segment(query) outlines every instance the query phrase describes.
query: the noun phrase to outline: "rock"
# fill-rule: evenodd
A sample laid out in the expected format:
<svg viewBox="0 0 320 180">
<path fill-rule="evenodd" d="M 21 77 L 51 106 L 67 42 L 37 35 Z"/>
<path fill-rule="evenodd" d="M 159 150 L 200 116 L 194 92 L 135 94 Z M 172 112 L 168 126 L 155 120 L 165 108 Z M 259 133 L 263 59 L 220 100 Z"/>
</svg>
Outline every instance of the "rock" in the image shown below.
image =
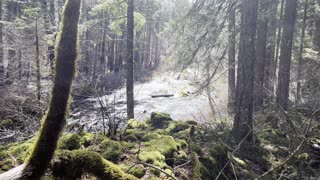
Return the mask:
<svg viewBox="0 0 320 180">
<path fill-rule="evenodd" d="M 152 127 L 158 129 L 162 129 L 168 126 L 169 122 L 173 120 L 172 119 L 169 114 L 157 112 L 152 112 L 151 115 L 150 123 Z"/>
</svg>

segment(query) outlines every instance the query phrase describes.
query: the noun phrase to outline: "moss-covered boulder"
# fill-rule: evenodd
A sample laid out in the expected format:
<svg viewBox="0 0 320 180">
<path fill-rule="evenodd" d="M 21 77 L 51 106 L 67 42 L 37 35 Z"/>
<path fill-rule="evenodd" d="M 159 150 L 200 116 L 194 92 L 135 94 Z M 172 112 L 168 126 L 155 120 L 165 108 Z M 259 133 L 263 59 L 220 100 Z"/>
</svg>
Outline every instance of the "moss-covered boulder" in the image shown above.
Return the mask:
<svg viewBox="0 0 320 180">
<path fill-rule="evenodd" d="M 81 136 L 80 140 L 80 144 L 84 146 L 85 147 L 87 147 L 93 144 L 96 138 L 96 135 L 95 135 L 91 133 L 83 133 L 79 135 Z"/>
<path fill-rule="evenodd" d="M 127 173 L 130 174 L 138 178 L 141 178 L 145 175 L 146 171 L 146 170 L 143 165 L 134 165 L 136 166 L 126 168 L 125 172 L 129 172 Z"/>
<path fill-rule="evenodd" d="M 101 153 L 103 158 L 104 158 L 113 162 L 118 162 L 119 158 L 123 151 L 123 147 L 120 142 L 112 140 L 105 140 L 101 143 L 100 147 Z"/>
<path fill-rule="evenodd" d="M 165 130 L 166 133 L 171 134 L 177 133 L 184 130 L 188 129 L 191 125 L 185 122 L 179 121 L 171 121 L 173 122 L 169 122 L 168 126 Z"/>
<path fill-rule="evenodd" d="M 152 127 L 156 129 L 163 129 L 167 127 L 169 123 L 170 121 L 171 123 L 172 119 L 169 114 L 165 113 L 156 112 L 152 112 L 150 122 L 151 127 Z"/>
<path fill-rule="evenodd" d="M 143 136 L 142 141 L 146 142 L 152 140 L 156 140 L 161 138 L 161 135 L 160 134 L 155 132 L 150 132 L 152 133 L 149 133 Z"/>
<path fill-rule="evenodd" d="M 139 129 L 137 128 L 142 129 L 146 129 L 147 127 L 146 123 L 144 122 L 139 121 L 134 119 L 129 119 L 128 122 L 127 129 Z"/>
<path fill-rule="evenodd" d="M 64 179 L 80 179 L 84 173 L 88 173 L 100 179 L 117 180 L 133 180 L 138 179 L 133 176 L 125 173 L 117 166 L 110 162 L 102 158 L 98 153 L 90 151 L 82 150 L 67 151 L 63 150 L 57 152 L 54 159 L 51 163 L 51 169 L 54 177 Z"/>
<path fill-rule="evenodd" d="M 135 139 L 139 140 L 143 138 L 143 136 L 147 134 L 147 132 L 143 130 L 139 129 L 127 129 L 123 132 L 122 137 L 123 140 L 127 139 L 131 139 L 131 140 Z"/>
<path fill-rule="evenodd" d="M 59 141 L 58 146 L 59 149 L 69 150 L 73 150 L 78 149 L 81 147 L 81 139 L 80 135 L 76 134 L 66 134 L 62 136 Z"/>
<path fill-rule="evenodd" d="M 165 156 L 158 151 L 150 149 L 143 149 L 140 153 L 138 158 L 142 161 L 147 163 L 152 164 L 161 168 L 165 168 L 163 167 L 167 166 L 165 162 Z"/>
<path fill-rule="evenodd" d="M 153 139 L 147 142 L 143 142 L 142 145 L 143 145 L 146 147 L 142 150 L 145 151 L 158 151 L 166 157 L 171 157 L 173 156 L 173 152 L 177 151 L 178 147 L 178 143 L 174 140 L 172 136 L 168 136 L 164 135 L 159 139 Z"/>
</svg>

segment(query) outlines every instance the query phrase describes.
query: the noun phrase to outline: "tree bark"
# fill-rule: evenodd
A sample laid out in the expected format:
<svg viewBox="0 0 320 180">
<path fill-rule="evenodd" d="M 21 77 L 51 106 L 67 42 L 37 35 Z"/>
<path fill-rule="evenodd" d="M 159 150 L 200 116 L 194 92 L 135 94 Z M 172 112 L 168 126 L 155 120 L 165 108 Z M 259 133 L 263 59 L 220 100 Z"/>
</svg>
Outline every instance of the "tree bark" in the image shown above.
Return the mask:
<svg viewBox="0 0 320 180">
<path fill-rule="evenodd" d="M 235 7 L 232 0 L 230 1 L 229 18 L 229 22 L 228 26 L 229 34 L 228 38 L 229 40 L 228 59 L 228 110 L 231 114 L 232 113 L 234 112 L 235 100 L 235 94 L 236 90 L 235 81 L 235 58 L 236 48 L 235 41 L 236 43 L 235 37 L 236 39 L 235 24 Z"/>
<path fill-rule="evenodd" d="M 134 0 L 128 0 L 127 19 L 127 68 L 127 80 L 126 84 L 127 104 L 127 118 L 129 119 L 134 118 L 134 88 L 133 83 L 134 80 L 133 75 L 134 75 L 133 68 L 134 70 L 133 63 L 133 58 L 134 52 L 133 48 L 134 32 Z"/>
<path fill-rule="evenodd" d="M 256 44 L 256 57 L 254 73 L 254 110 L 257 111 L 262 110 L 263 106 L 264 79 L 264 75 L 266 56 L 266 51 L 268 30 L 268 19 L 266 15 L 268 11 L 269 5 L 268 0 L 263 0 L 265 1 L 259 1 L 260 6 L 259 8 L 259 12 L 257 26 L 257 35 L 258 33 Z"/>
<path fill-rule="evenodd" d="M 255 50 L 256 25 L 257 15 L 257 0 L 241 0 L 241 14 L 240 37 L 239 55 L 238 66 L 237 79 L 236 94 L 235 105 L 236 105 L 234 121 L 233 130 L 233 138 L 238 142 L 247 137 L 247 141 L 252 141 L 252 130 L 253 126 L 252 122 L 253 104 L 253 92 L 254 72 Z"/>
<path fill-rule="evenodd" d="M 4 74 L 3 53 L 3 23 L 0 23 L 0 84 L 1 86 L 4 81 L 4 76 L 5 78 Z M 3 6 L 3 1 L 1 0 L 0 3 L 0 21 L 4 20 L 3 19 L 2 16 L 3 18 L 3 8 L 2 10 Z"/>
<path fill-rule="evenodd" d="M 60 39 L 57 48 L 56 67 L 56 71 L 54 79 L 54 83 L 51 100 L 49 106 L 48 112 L 46 114 L 38 137 L 32 153 L 26 165 L 21 179 L 33 180 L 37 180 L 41 178 L 45 172 L 53 156 L 61 132 L 62 132 L 67 116 L 67 112 L 69 108 L 69 101 L 72 83 L 74 77 L 76 60 L 77 58 L 77 44 L 78 24 L 80 12 L 80 8 L 81 0 L 67 0 L 66 3 L 63 14 L 63 25 L 60 34 Z"/>
<path fill-rule="evenodd" d="M 318 12 L 317 14 L 317 9 L 319 9 L 320 7 L 320 1 L 318 0 L 315 1 L 315 6 L 316 12 L 314 18 L 314 26 L 313 35 L 312 39 L 313 45 L 314 50 L 318 52 L 320 55 L 320 15 Z"/>
<path fill-rule="evenodd" d="M 303 53 L 304 45 L 305 33 L 307 17 L 307 13 L 309 5 L 309 1 L 307 0 L 305 0 L 304 8 L 303 19 L 301 33 L 300 45 L 299 52 L 298 66 L 297 75 L 297 87 L 296 98 L 296 102 L 298 105 L 301 101 L 301 88 L 302 70 Z"/>
<path fill-rule="evenodd" d="M 281 0 L 280 7 L 280 12 L 279 17 L 280 17 L 278 21 L 278 25 L 277 40 L 276 48 L 275 59 L 273 75 L 274 89 L 278 88 L 276 86 L 277 74 L 276 76 L 277 72 L 278 65 L 279 59 L 279 55 L 281 42 L 282 32 L 283 16 L 284 8 L 284 4 L 285 0 Z"/>
<path fill-rule="evenodd" d="M 286 110 L 288 109 L 289 97 L 290 72 L 291 61 L 292 49 L 293 41 L 293 37 L 295 26 L 296 17 L 297 11 L 297 0 L 286 0 L 283 27 L 283 31 L 281 43 L 280 58 L 278 78 L 277 102 L 279 106 Z"/>
<path fill-rule="evenodd" d="M 39 43 L 38 25 L 38 20 L 36 20 L 35 35 L 36 43 L 35 41 L 36 49 L 35 47 L 36 51 L 36 70 L 37 74 L 36 72 L 37 82 L 37 99 L 39 107 L 40 107 L 41 91 L 41 77 L 40 60 Z"/>
<path fill-rule="evenodd" d="M 270 7 L 268 11 L 269 22 L 268 29 L 268 36 L 266 53 L 265 70 L 264 83 L 265 87 L 264 94 L 263 96 L 265 100 L 265 104 L 268 105 L 273 101 L 274 97 L 274 92 L 275 70 L 276 72 L 275 65 L 275 54 L 276 48 L 277 28 L 277 14 L 279 2 L 279 0 L 270 0 Z"/>
</svg>

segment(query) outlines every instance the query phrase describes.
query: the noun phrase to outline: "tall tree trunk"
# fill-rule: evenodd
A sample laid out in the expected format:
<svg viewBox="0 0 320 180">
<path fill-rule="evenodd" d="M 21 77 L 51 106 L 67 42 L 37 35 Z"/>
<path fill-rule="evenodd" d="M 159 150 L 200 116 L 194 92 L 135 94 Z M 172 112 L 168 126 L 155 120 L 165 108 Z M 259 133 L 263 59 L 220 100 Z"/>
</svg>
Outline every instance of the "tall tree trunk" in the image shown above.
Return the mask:
<svg viewBox="0 0 320 180">
<path fill-rule="evenodd" d="M 285 110 L 287 110 L 288 106 L 290 77 L 291 56 L 292 54 L 293 37 L 295 26 L 296 17 L 297 11 L 297 0 L 286 0 L 285 11 L 284 15 L 283 30 L 282 39 L 281 41 L 280 60 L 278 78 L 277 102 L 279 106 Z"/>
<path fill-rule="evenodd" d="M 301 33 L 300 47 L 299 52 L 298 66 L 297 75 L 297 86 L 296 99 L 296 103 L 300 103 L 301 101 L 301 88 L 302 70 L 302 65 L 303 55 L 304 43 L 305 33 L 307 17 L 307 13 L 309 5 L 309 1 L 307 0 L 305 0 L 304 9 L 303 19 Z"/>
<path fill-rule="evenodd" d="M 38 25 L 38 20 L 36 20 L 36 26 L 35 35 L 36 43 L 35 41 L 36 49 L 36 69 L 37 75 L 36 73 L 37 81 L 37 100 L 40 107 L 41 91 L 41 75 L 40 60 L 39 43 Z"/>
<path fill-rule="evenodd" d="M 127 19 L 127 65 L 126 63 L 127 69 L 127 80 L 126 84 L 127 104 L 127 118 L 129 119 L 134 118 L 134 88 L 133 83 L 134 80 L 133 75 L 134 75 L 133 68 L 134 70 L 133 63 L 133 58 L 134 52 L 133 48 L 134 42 L 133 43 L 134 37 L 134 0 L 128 0 Z"/>
<path fill-rule="evenodd" d="M 241 14 L 240 37 L 239 55 L 238 66 L 237 79 L 236 94 L 235 105 L 236 105 L 233 129 L 233 138 L 238 142 L 247 137 L 247 141 L 252 141 L 252 131 L 253 125 L 252 121 L 253 105 L 253 92 L 254 72 L 255 50 L 256 23 L 257 17 L 257 0 L 241 0 Z"/>
<path fill-rule="evenodd" d="M 235 43 L 236 43 L 235 37 L 236 39 L 235 26 L 235 5 L 231 3 L 235 2 L 231 0 L 230 2 L 229 17 L 229 21 L 228 28 L 229 34 L 228 38 L 229 42 L 228 57 L 228 111 L 232 113 L 234 112 L 236 87 L 235 84 L 235 59 L 236 47 Z"/>
<path fill-rule="evenodd" d="M 314 50 L 318 51 L 319 55 L 320 53 L 320 15 L 318 12 L 317 14 L 319 7 L 320 9 L 320 1 L 318 0 L 315 1 L 315 6 L 316 12 L 314 18 L 314 26 L 313 35 L 312 39 L 313 45 Z"/>
<path fill-rule="evenodd" d="M 257 26 L 257 35 L 258 33 L 256 44 L 256 57 L 254 73 L 254 110 L 257 111 L 262 110 L 263 106 L 264 78 L 264 73 L 266 57 L 266 52 L 268 29 L 268 18 L 266 15 L 268 11 L 269 5 L 268 0 L 263 0 L 265 1 L 259 1 L 259 6 L 260 4 Z"/>
<path fill-rule="evenodd" d="M 104 76 L 106 71 L 106 56 L 105 58 L 106 54 L 106 39 L 107 29 L 108 25 L 107 20 L 103 20 L 102 23 L 102 36 L 101 49 L 101 53 L 100 60 L 101 70 L 102 76 Z M 104 15 L 104 13 L 102 13 L 102 18 L 107 18 Z"/>
<path fill-rule="evenodd" d="M 275 54 L 276 48 L 277 28 L 277 13 L 279 2 L 279 0 L 270 0 L 270 7 L 268 11 L 269 22 L 268 29 L 268 36 L 266 54 L 265 69 L 264 84 L 265 88 L 263 97 L 265 98 L 265 104 L 268 105 L 271 103 L 274 98 L 274 91 L 275 73 L 276 69 L 275 68 Z"/>
<path fill-rule="evenodd" d="M 43 176 L 54 154 L 61 131 L 62 132 L 67 116 L 67 111 L 69 107 L 69 101 L 72 83 L 74 77 L 77 52 L 77 38 L 78 30 L 77 30 L 79 18 L 81 0 L 67 0 L 63 15 L 63 25 L 60 34 L 60 39 L 57 47 L 56 70 L 53 89 L 48 111 L 44 118 L 44 122 L 30 158 L 29 159 L 22 175 L 22 179 L 31 180 L 38 180 Z"/>
<path fill-rule="evenodd" d="M 115 51 L 114 53 L 115 49 L 115 42 L 114 37 L 112 34 L 111 37 L 112 38 L 108 44 L 108 67 L 111 72 L 115 71 L 114 70 L 115 59 L 114 57 Z"/>
<path fill-rule="evenodd" d="M 277 75 L 276 76 L 278 65 L 279 60 L 279 56 L 281 41 L 282 34 L 283 22 L 283 18 L 284 6 L 285 0 L 281 0 L 280 7 L 280 11 L 279 18 L 280 16 L 278 23 L 277 42 L 276 47 L 275 59 L 273 75 L 274 89 L 278 88 L 276 87 L 276 83 Z"/>
<path fill-rule="evenodd" d="M 0 85 L 2 85 L 5 76 L 4 75 L 4 70 L 3 53 L 3 46 L 4 48 L 3 41 L 3 23 L 0 23 Z M 3 19 L 2 16 L 3 18 L 3 8 L 2 10 L 3 6 L 3 1 L 1 0 L 0 3 L 0 21 L 4 20 Z"/>
</svg>

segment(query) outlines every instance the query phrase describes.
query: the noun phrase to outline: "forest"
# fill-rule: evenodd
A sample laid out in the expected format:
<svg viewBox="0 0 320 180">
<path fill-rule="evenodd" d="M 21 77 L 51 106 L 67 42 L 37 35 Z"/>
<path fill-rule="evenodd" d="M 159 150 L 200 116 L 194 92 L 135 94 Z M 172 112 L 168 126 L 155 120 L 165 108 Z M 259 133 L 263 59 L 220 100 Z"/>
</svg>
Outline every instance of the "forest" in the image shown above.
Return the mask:
<svg viewBox="0 0 320 180">
<path fill-rule="evenodd" d="M 0 180 L 133 180 L 138 179 L 155 180 L 320 180 L 320 0 L 0 0 Z"/>
</svg>

